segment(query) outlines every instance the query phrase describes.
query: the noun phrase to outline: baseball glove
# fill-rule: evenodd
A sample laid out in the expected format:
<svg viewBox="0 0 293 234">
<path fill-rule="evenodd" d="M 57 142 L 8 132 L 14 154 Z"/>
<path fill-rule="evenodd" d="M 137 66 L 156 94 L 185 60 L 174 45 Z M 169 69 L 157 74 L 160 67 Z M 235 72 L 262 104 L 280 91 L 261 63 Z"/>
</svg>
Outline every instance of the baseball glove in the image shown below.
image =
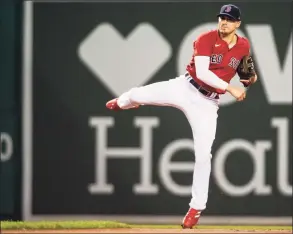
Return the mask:
<svg viewBox="0 0 293 234">
<path fill-rule="evenodd" d="M 256 76 L 256 74 L 252 57 L 250 56 L 244 56 L 242 60 L 240 62 L 237 68 L 237 73 L 241 81 L 242 80 L 250 80 L 250 78 L 252 78 Z M 243 83 L 245 87 L 249 86 L 251 84 L 249 83 Z"/>
</svg>

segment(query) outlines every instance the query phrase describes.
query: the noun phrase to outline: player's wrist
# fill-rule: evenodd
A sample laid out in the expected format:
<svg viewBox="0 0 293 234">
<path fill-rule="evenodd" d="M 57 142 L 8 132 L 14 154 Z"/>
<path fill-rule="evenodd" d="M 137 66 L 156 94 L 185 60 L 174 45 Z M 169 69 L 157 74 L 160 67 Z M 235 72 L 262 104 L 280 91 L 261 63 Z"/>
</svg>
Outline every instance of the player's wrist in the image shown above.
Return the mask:
<svg viewBox="0 0 293 234">
<path fill-rule="evenodd" d="M 230 93 L 231 93 L 232 87 L 229 83 L 226 88 L 226 91 Z"/>
</svg>

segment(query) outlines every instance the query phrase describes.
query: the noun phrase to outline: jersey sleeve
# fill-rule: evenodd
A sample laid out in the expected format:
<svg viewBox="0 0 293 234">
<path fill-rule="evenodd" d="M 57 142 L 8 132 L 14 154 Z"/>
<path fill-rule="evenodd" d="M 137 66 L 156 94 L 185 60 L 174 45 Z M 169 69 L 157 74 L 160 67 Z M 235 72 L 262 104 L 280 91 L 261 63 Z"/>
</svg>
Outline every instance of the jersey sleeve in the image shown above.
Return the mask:
<svg viewBox="0 0 293 234">
<path fill-rule="evenodd" d="M 207 33 L 200 35 L 194 42 L 194 56 L 211 56 L 213 47 L 213 38 L 211 35 L 211 33 Z"/>
</svg>

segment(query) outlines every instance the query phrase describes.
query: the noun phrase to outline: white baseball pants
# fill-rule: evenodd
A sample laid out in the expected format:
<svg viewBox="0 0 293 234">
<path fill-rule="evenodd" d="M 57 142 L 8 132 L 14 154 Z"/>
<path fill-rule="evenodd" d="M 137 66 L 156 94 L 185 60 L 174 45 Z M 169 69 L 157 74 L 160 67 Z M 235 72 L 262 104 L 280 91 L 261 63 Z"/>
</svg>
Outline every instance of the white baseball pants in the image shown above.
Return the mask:
<svg viewBox="0 0 293 234">
<path fill-rule="evenodd" d="M 192 130 L 194 145 L 195 160 L 193 176 L 192 191 L 192 198 L 189 204 L 190 207 L 199 210 L 205 210 L 208 197 L 209 181 L 211 170 L 211 148 L 215 138 L 219 105 L 218 100 L 206 97 L 197 90 L 187 79 L 184 75 L 183 75 L 176 78 L 140 87 L 133 88 L 127 92 L 123 93 L 118 99 L 118 106 L 123 109 L 128 109 L 136 105 L 171 106 L 181 110 L 185 115 L 188 120 Z"/>
</svg>

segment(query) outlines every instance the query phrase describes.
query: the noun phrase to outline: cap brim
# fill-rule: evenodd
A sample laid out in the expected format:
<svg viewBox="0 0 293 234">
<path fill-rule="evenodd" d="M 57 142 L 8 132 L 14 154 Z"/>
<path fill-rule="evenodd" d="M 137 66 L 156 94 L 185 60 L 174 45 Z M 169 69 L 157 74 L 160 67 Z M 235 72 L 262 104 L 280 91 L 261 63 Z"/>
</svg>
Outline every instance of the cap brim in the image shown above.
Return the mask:
<svg viewBox="0 0 293 234">
<path fill-rule="evenodd" d="M 221 13 L 217 15 L 217 17 L 222 16 L 227 16 L 237 21 L 241 20 L 234 17 L 228 13 Z"/>
</svg>

